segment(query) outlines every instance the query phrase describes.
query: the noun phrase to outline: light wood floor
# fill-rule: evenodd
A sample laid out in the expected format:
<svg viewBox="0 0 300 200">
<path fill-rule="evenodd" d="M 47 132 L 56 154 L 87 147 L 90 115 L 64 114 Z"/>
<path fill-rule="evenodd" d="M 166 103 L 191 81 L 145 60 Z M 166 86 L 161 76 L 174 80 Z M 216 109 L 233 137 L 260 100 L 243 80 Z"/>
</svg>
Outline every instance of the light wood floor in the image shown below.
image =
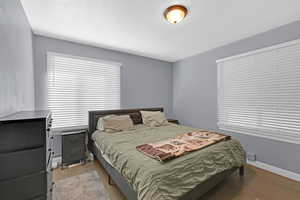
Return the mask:
<svg viewBox="0 0 300 200">
<path fill-rule="evenodd" d="M 234 174 L 230 177 L 225 180 L 204 196 L 199 200 L 300 200 L 300 183 L 286 178 L 252 166 L 247 165 L 245 171 L 245 176 L 241 179 L 238 174 Z M 125 200 L 125 198 L 115 186 L 112 186 L 107 183 L 108 178 L 106 173 L 100 164 L 96 161 L 84 165 L 78 166 L 63 170 L 59 169 L 54 170 L 54 181 L 77 175 L 83 173 L 94 170 L 96 170 L 99 174 L 105 187 L 109 193 L 111 200 Z"/>
</svg>

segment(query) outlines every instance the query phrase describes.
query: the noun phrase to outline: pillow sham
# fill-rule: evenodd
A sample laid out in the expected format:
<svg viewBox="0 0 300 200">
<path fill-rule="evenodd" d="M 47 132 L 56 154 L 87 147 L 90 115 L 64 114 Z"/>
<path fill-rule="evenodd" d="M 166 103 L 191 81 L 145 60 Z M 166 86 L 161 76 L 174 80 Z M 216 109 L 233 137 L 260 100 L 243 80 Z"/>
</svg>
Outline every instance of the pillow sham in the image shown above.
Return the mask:
<svg viewBox="0 0 300 200">
<path fill-rule="evenodd" d="M 147 126 L 154 127 L 163 126 L 168 124 L 168 121 L 165 116 L 164 112 L 156 111 L 140 111 L 142 116 L 143 124 L 145 124 Z"/>
<path fill-rule="evenodd" d="M 97 125 L 97 129 L 101 131 L 103 131 L 111 133 L 129 130 L 133 128 L 134 127 L 133 122 L 130 117 L 129 115 L 110 115 L 103 117 L 99 118 Z"/>
</svg>

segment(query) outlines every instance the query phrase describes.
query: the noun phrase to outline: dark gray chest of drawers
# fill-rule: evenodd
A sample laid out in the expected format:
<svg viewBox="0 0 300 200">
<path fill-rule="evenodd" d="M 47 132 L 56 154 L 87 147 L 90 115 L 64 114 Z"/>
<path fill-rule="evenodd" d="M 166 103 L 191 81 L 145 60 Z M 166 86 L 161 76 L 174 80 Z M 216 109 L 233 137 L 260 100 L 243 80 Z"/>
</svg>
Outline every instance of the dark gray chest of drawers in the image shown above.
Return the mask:
<svg viewBox="0 0 300 200">
<path fill-rule="evenodd" d="M 25 112 L 19 112 L 0 119 L 0 200 L 28 200 L 35 199 L 52 200 L 52 172 L 53 138 L 50 130 L 52 121 L 50 111 L 27 111 Z"/>
</svg>

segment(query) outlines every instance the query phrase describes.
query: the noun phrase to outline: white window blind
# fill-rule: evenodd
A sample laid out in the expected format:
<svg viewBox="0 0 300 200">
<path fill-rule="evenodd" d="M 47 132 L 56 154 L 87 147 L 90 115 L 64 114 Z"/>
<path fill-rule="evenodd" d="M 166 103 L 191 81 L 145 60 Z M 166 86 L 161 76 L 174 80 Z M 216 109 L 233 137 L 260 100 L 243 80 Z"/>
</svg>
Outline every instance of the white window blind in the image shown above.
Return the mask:
<svg viewBox="0 0 300 200">
<path fill-rule="evenodd" d="M 48 78 L 48 109 L 52 111 L 53 121 L 53 128 L 63 128 L 82 127 L 88 125 L 88 110 L 120 109 L 120 68 L 121 64 L 117 63 L 87 58 L 78 57 L 48 52 L 47 57 L 48 66 L 47 70 Z"/>
<path fill-rule="evenodd" d="M 218 125 L 220 129 L 247 134 L 300 144 L 300 42 L 299 40 L 248 53 L 216 61 L 218 64 Z"/>
</svg>

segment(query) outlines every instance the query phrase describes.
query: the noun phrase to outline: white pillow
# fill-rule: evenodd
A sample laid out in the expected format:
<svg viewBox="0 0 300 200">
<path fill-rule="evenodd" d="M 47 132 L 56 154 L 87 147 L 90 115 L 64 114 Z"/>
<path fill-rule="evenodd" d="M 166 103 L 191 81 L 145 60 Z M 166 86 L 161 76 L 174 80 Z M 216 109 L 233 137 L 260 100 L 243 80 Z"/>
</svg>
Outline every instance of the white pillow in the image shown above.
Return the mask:
<svg viewBox="0 0 300 200">
<path fill-rule="evenodd" d="M 154 127 L 163 126 L 168 124 L 168 121 L 165 116 L 164 112 L 156 111 L 140 111 L 142 116 L 143 122 L 146 126 Z"/>
<path fill-rule="evenodd" d="M 129 115 L 110 115 L 103 117 L 99 118 L 97 125 L 97 129 L 101 131 L 109 132 L 111 133 L 123 131 L 132 129 L 134 126 L 133 122 L 130 117 Z"/>
</svg>

